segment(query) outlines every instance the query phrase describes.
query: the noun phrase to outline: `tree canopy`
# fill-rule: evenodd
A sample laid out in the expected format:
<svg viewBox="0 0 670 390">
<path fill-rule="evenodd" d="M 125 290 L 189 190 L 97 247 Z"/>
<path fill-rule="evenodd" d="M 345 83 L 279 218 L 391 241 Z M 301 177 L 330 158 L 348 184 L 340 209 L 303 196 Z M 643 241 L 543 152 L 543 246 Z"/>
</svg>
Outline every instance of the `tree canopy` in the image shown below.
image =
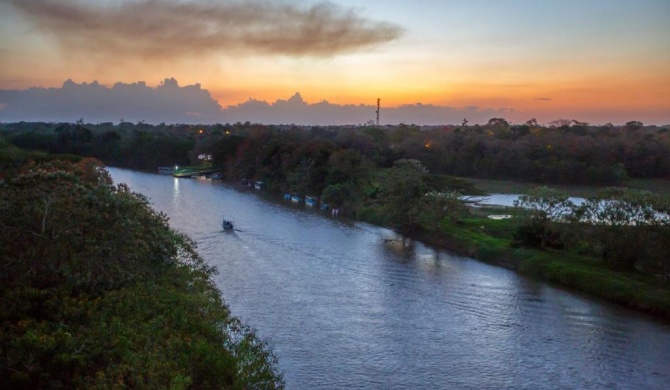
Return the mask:
<svg viewBox="0 0 670 390">
<path fill-rule="evenodd" d="M 95 160 L 85 159 L 76 164 L 61 162 L 30 164 L 7 176 L 0 184 L 0 353 L 0 379 L 9 388 L 107 388 L 115 386 L 137 388 L 282 388 L 283 384 L 274 356 L 253 331 L 231 316 L 211 278 L 216 271 L 198 256 L 193 240 L 169 228 L 166 216 L 153 210 L 143 196 L 133 193 L 124 185 L 114 185 L 109 175 Z"/>
</svg>

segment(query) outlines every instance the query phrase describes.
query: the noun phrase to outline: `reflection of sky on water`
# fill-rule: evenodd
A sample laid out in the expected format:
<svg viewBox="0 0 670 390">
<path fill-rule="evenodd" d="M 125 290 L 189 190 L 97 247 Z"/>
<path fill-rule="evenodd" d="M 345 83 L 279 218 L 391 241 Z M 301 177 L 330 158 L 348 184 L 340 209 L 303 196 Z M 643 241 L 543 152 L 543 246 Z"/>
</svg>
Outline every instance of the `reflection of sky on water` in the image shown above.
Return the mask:
<svg viewBox="0 0 670 390">
<path fill-rule="evenodd" d="M 494 206 L 514 207 L 514 201 L 519 199 L 520 194 L 492 194 L 485 197 L 484 201 L 480 202 L 481 205 Z M 581 205 L 585 200 L 584 198 L 576 197 L 571 197 L 567 198 L 575 205 Z"/>
<path fill-rule="evenodd" d="M 173 204 L 176 205 L 178 204 L 179 192 L 179 179 L 175 177 L 173 180 L 174 183 L 173 188 Z"/>
</svg>

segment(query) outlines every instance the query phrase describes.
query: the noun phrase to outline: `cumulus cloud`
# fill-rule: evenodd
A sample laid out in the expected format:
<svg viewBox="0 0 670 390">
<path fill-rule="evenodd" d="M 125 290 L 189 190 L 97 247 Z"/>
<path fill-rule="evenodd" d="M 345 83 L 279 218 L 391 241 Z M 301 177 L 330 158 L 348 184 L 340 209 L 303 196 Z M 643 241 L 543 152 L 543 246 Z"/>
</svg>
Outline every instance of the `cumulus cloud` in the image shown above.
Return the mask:
<svg viewBox="0 0 670 390">
<path fill-rule="evenodd" d="M 165 79 L 158 87 L 149 87 L 144 82 L 128 83 L 117 83 L 110 87 L 96 83 L 77 83 L 69 79 L 59 88 L 32 88 L 25 90 L 0 90 L 0 122 L 36 121 L 55 122 L 73 122 L 80 118 L 90 122 L 116 122 L 122 119 L 132 122 L 164 123 L 185 123 L 194 124 L 247 122 L 269 124 L 322 125 L 360 125 L 376 120 L 376 104 L 340 105 L 323 100 L 316 103 L 307 103 L 299 92 L 287 99 L 279 99 L 273 102 L 251 99 L 242 103 L 222 108 L 200 84 L 180 86 L 175 78 Z M 397 107 L 381 108 L 381 124 L 407 124 L 430 125 L 460 124 L 465 117 L 471 124 L 486 123 L 490 118 L 507 116 L 512 112 L 507 109 L 488 109 L 472 106 L 459 108 L 417 103 Z"/>
<path fill-rule="evenodd" d="M 298 92 L 288 98 L 270 102 L 251 98 L 246 102 L 222 108 L 200 84 L 180 86 L 176 79 L 168 78 L 156 87 L 147 86 L 144 82 L 122 83 L 106 86 L 94 81 L 90 83 L 77 83 L 68 79 L 60 88 L 31 88 L 23 90 L 0 90 L 0 122 L 4 123 L 24 121 L 73 122 L 81 118 L 90 123 L 103 122 L 117 122 L 122 119 L 132 122 L 204 124 L 246 122 L 269 124 L 323 125 L 362 125 L 376 120 L 376 100 L 367 104 L 334 104 L 324 100 L 309 104 Z M 560 115 L 553 111 L 523 111 L 506 108 L 489 108 L 476 106 L 456 107 L 417 103 L 393 107 L 385 107 L 382 100 L 380 123 L 384 125 L 395 125 L 401 123 L 423 125 L 459 125 L 466 118 L 469 124 L 485 124 L 492 118 L 503 118 L 516 123 L 524 123 L 530 116 L 546 122 L 558 116 L 576 117 L 592 123 L 626 123 L 632 118 L 645 117 L 645 123 L 668 124 L 668 110 L 652 108 L 644 111 L 636 110 L 595 110 L 586 108 Z"/>
<path fill-rule="evenodd" d="M 272 103 L 251 99 L 243 103 L 226 107 L 223 111 L 222 115 L 227 122 L 243 122 L 248 121 L 256 123 L 273 124 L 320 125 L 359 125 L 376 121 L 376 104 L 343 105 L 333 104 L 326 101 L 310 104 L 305 101 L 299 92 L 286 100 L 279 99 Z M 502 117 L 511 113 L 510 109 L 492 109 L 470 106 L 460 108 L 417 103 L 397 107 L 381 108 L 380 123 L 393 125 L 402 123 L 424 125 L 460 124 L 465 117 L 471 124 L 486 123 L 491 117 Z"/>
<path fill-rule="evenodd" d="M 54 36 L 66 48 L 97 55 L 175 58 L 190 55 L 236 51 L 294 56 L 314 56 L 325 57 L 358 50 L 397 39 L 404 32 L 399 25 L 364 18 L 354 10 L 326 2 L 304 7 L 284 1 L 254 0 L 186 1 L 164 0 L 138 0 L 119 3 L 109 2 L 101 3 L 78 0 L 0 0 L 12 4 L 39 29 Z"/>
<path fill-rule="evenodd" d="M 130 83 L 116 83 L 110 88 L 96 82 L 79 84 L 71 80 L 65 81 L 61 88 L 32 88 L 25 90 L 0 90 L 0 121 L 5 122 L 25 121 L 70 122 L 82 118 L 89 122 L 116 122 L 122 119 L 132 122 L 144 121 L 148 123 L 214 123 L 221 119 L 221 106 L 198 84 L 181 87 L 175 79 L 171 78 L 163 81 L 161 85 L 154 87 L 147 86 L 144 82 Z"/>
</svg>

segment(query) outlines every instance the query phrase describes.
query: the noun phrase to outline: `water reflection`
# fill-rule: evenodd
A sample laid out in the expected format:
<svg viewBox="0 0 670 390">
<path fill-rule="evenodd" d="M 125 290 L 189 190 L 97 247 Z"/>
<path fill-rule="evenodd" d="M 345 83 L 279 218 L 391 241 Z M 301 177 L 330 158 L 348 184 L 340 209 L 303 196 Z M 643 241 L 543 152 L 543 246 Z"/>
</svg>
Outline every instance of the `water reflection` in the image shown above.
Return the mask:
<svg viewBox="0 0 670 390">
<path fill-rule="evenodd" d="M 176 178 L 173 178 L 173 193 L 172 191 L 173 197 L 172 195 L 173 203 L 176 207 L 177 206 L 179 202 L 179 187 L 180 179 Z"/>
</svg>

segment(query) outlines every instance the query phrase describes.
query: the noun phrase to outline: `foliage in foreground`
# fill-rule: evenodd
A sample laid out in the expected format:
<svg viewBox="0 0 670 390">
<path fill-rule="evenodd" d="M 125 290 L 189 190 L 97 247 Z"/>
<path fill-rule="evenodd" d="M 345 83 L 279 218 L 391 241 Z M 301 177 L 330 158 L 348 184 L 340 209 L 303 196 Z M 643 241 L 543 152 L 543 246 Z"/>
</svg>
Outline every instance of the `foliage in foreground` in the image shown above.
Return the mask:
<svg viewBox="0 0 670 390">
<path fill-rule="evenodd" d="M 216 271 L 203 262 L 190 239 L 170 229 L 166 216 L 153 210 L 145 198 L 132 192 L 124 185 L 113 185 L 108 174 L 93 161 L 84 159 L 77 165 L 61 162 L 28 166 L 0 183 L 0 374 L 3 384 L 12 388 L 101 388 L 120 387 L 143 388 L 282 388 L 283 381 L 276 367 L 276 360 L 266 345 L 247 327 L 231 316 L 211 278 Z"/>
</svg>

